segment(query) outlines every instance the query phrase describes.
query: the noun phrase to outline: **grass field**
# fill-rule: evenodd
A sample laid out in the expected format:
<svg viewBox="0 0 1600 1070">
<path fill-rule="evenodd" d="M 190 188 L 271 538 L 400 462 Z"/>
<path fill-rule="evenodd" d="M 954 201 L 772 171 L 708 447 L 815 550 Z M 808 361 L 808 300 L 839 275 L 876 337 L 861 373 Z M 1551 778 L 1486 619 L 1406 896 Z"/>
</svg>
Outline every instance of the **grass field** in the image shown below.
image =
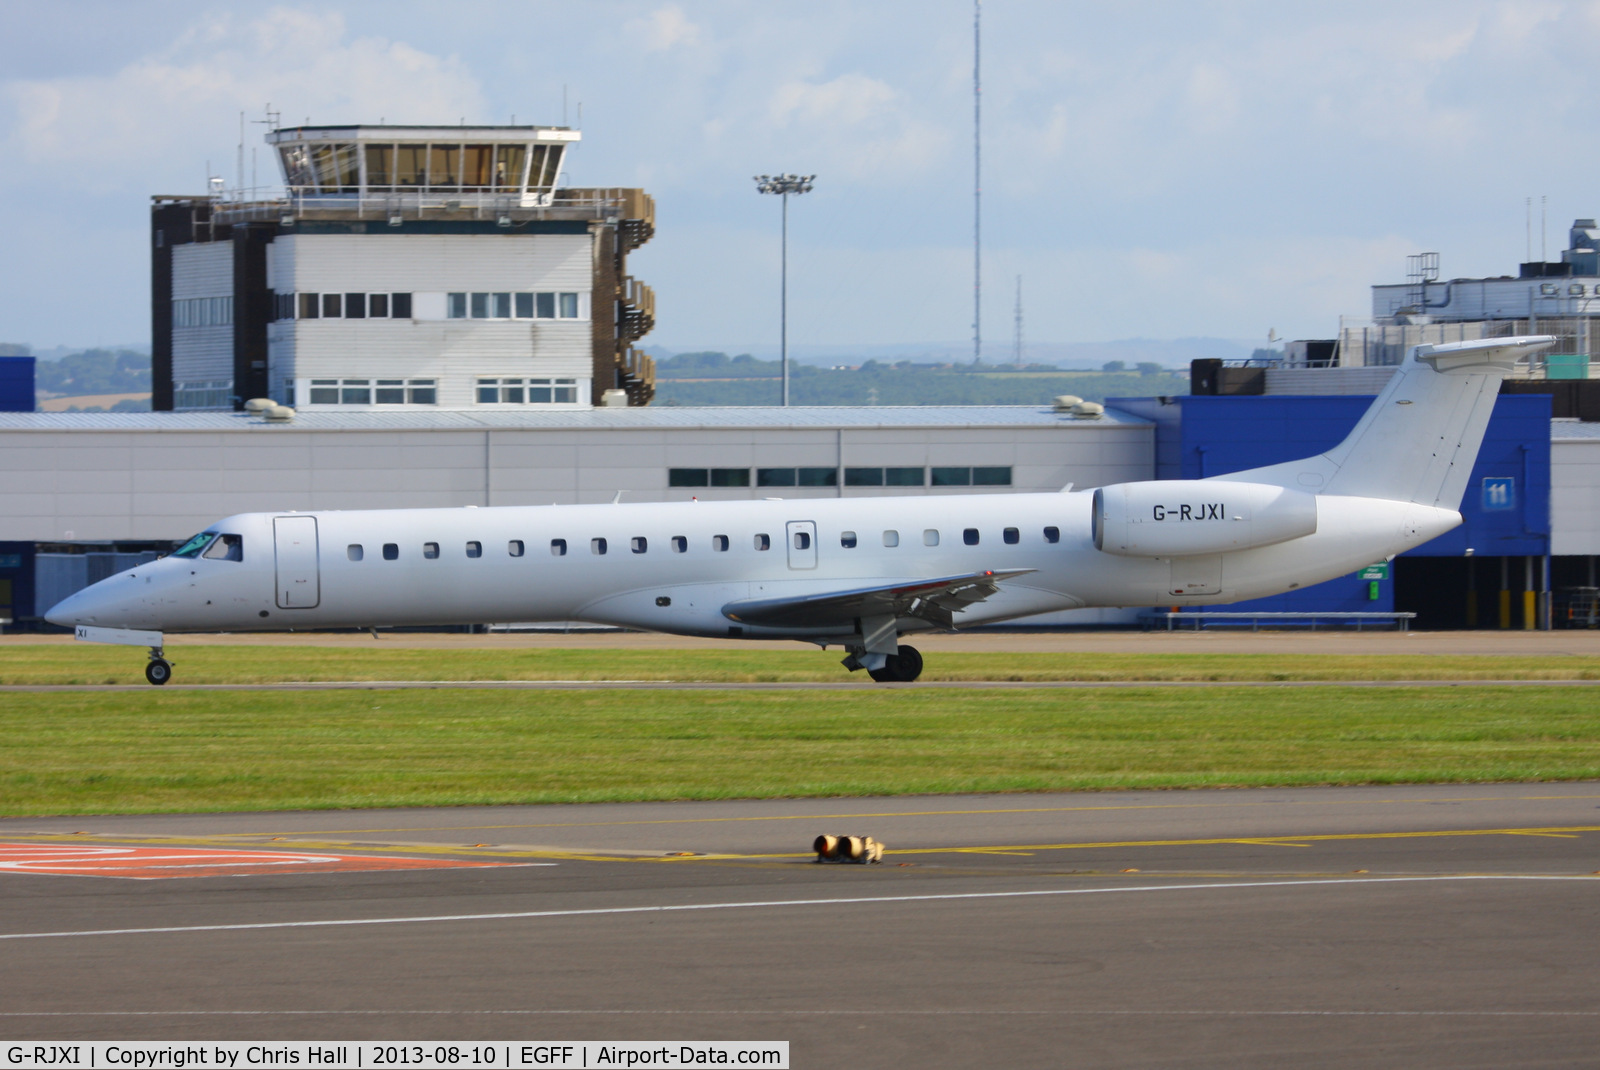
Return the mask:
<svg viewBox="0 0 1600 1070">
<path fill-rule="evenodd" d="M 383 690 L 312 692 L 13 692 L 0 697 L 0 814 L 249 810 L 618 800 L 1444 781 L 1600 778 L 1600 707 L 1588 689 L 1523 687 L 1358 689 L 1333 685 L 1294 689 L 880 690 L 865 686 L 860 692 Z M 316 651 L 262 651 L 279 662 Z"/>
<path fill-rule="evenodd" d="M 663 680 L 697 682 L 836 681 L 851 678 L 838 664 L 843 652 L 746 650 L 434 650 L 386 648 L 380 640 L 362 649 L 311 647 L 183 646 L 181 639 L 166 652 L 177 667 L 176 683 L 263 683 L 301 681 L 534 680 Z M 1128 680 L 1147 681 L 1600 679 L 1600 658 L 1575 656 L 1355 655 L 1183 654 L 988 653 L 942 652 L 928 658 L 922 679 L 938 681 Z M 96 684 L 141 682 L 145 658 L 141 649 L 80 644 L 24 644 L 0 648 L 0 684 Z"/>
</svg>

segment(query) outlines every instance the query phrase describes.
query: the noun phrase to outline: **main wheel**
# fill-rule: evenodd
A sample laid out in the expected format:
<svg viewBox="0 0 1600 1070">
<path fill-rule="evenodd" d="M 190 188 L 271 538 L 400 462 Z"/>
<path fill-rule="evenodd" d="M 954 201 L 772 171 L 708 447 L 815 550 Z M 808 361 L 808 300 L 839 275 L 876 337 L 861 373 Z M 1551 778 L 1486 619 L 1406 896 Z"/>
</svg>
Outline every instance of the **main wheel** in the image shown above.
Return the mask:
<svg viewBox="0 0 1600 1070">
<path fill-rule="evenodd" d="M 869 674 L 875 682 L 913 682 L 919 677 L 923 667 L 923 660 L 919 652 L 913 647 L 901 645 L 897 654 L 887 656 L 884 668 L 877 670 L 869 670 Z"/>
<path fill-rule="evenodd" d="M 148 682 L 153 685 L 163 685 L 170 680 L 172 673 L 172 666 L 164 659 L 156 658 L 148 662 L 145 670 L 145 674 Z"/>
</svg>

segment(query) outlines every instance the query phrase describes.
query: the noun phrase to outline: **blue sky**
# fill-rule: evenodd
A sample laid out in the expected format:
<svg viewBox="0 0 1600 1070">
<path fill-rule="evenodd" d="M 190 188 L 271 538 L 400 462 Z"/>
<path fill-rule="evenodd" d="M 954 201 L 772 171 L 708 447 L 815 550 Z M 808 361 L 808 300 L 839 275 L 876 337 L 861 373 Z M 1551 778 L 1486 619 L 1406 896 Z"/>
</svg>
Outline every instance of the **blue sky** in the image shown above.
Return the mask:
<svg viewBox="0 0 1600 1070">
<path fill-rule="evenodd" d="M 568 167 L 573 185 L 641 185 L 657 198 L 659 234 L 631 263 L 659 295 L 655 345 L 671 349 L 770 346 L 777 337 L 778 208 L 753 190 L 754 173 L 816 172 L 816 190 L 791 204 L 791 338 L 796 347 L 958 342 L 971 336 L 971 2 L 815 2 L 788 8 L 744 2 L 338 2 L 273 5 L 142 0 L 66 0 L 50 4 L 8 3 L 0 14 L 0 339 L 46 346 L 120 343 L 148 338 L 147 197 L 201 191 L 207 165 L 233 179 L 240 110 L 258 120 L 268 102 L 289 122 L 561 122 L 563 86 L 585 139 Z M 1369 284 L 1402 279 L 1408 252 L 1439 250 L 1445 276 L 1510 273 L 1525 254 L 1525 197 L 1534 197 L 1534 256 L 1539 250 L 1538 198 L 1547 196 L 1552 259 L 1573 216 L 1600 215 L 1593 130 L 1600 4 L 1551 2 L 1275 3 L 1062 3 L 989 0 L 984 11 L 986 352 L 1008 354 L 1014 279 L 1022 275 L 1030 341 L 1074 344 L 1123 338 L 1331 336 L 1341 315 L 1367 315 Z M 276 176 L 263 146 L 258 169 Z"/>
</svg>

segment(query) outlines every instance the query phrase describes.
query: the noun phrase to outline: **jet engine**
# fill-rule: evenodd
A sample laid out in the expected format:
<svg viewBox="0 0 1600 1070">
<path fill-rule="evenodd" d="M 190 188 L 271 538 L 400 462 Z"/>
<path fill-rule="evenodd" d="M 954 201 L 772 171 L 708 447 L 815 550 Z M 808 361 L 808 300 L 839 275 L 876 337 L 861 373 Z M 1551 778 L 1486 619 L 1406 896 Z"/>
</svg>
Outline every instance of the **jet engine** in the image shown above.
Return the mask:
<svg viewBox="0 0 1600 1070">
<path fill-rule="evenodd" d="M 1170 480 L 1115 484 L 1095 490 L 1093 498 L 1093 536 L 1096 549 L 1120 556 L 1167 557 L 1216 554 L 1255 548 L 1313 534 L 1317 528 L 1317 507 L 1315 495 L 1270 485 L 1212 480 Z"/>
</svg>

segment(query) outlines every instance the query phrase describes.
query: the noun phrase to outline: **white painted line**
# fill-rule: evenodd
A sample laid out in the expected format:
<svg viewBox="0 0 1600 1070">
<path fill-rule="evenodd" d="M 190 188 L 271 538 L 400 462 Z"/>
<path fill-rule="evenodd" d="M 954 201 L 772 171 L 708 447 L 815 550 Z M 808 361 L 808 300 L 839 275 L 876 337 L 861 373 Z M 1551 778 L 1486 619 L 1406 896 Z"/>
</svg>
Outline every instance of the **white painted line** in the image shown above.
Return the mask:
<svg viewBox="0 0 1600 1070">
<path fill-rule="evenodd" d="M 449 915 L 342 919 L 0 934 L 0 940 L 308 928 L 457 922 L 769 908 L 876 904 L 1159 892 L 1345 885 L 1397 884 L 1480 881 L 1584 881 L 1600 883 L 1594 876 L 1484 874 L 1240 882 L 1098 888 L 1081 888 L 1022 891 L 834 898 L 688 904 Z"/>
</svg>

